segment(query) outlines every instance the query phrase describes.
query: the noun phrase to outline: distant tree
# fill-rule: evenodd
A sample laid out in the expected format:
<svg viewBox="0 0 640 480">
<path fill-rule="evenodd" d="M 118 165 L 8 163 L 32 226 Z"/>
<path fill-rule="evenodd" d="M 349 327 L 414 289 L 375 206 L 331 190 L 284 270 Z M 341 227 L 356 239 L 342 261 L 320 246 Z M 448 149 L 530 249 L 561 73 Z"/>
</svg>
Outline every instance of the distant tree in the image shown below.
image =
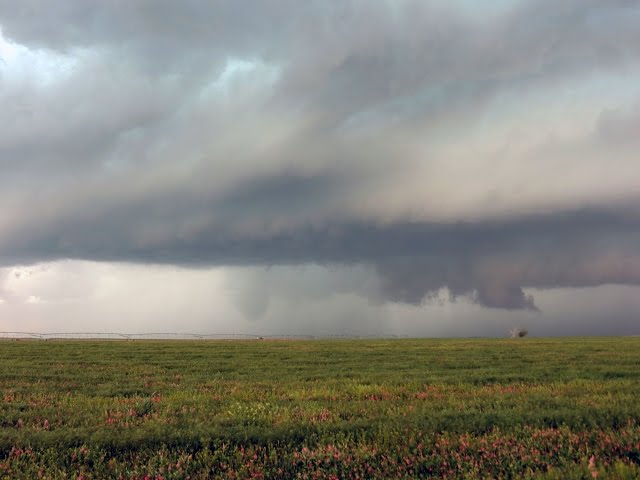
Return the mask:
<svg viewBox="0 0 640 480">
<path fill-rule="evenodd" d="M 509 334 L 511 338 L 522 338 L 528 335 L 528 330 L 525 328 L 515 327 L 510 330 Z"/>
</svg>

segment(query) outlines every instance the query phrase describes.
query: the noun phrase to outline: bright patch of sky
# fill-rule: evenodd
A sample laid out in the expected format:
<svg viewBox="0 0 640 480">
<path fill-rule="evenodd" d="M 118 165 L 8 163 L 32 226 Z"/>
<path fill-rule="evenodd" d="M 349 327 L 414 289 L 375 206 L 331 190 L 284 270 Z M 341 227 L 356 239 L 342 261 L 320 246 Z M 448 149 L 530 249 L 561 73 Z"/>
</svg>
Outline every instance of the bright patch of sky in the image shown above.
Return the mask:
<svg viewBox="0 0 640 480">
<path fill-rule="evenodd" d="M 257 273 L 264 280 L 264 269 L 242 268 L 212 268 L 193 270 L 164 266 L 116 264 L 75 261 L 63 261 L 32 266 L 0 269 L 0 292 L 9 295 L 7 302 L 0 300 L 0 331 L 63 332 L 112 332 L 145 333 L 157 332 L 238 334 L 325 335 L 476 336 L 504 336 L 514 326 L 526 326 L 534 336 L 607 334 L 609 326 L 602 319 L 614 317 L 620 321 L 622 335 L 637 332 L 635 314 L 640 306 L 640 296 L 636 286 L 605 286 L 596 288 L 532 290 L 542 311 L 486 309 L 462 297 L 451 303 L 449 291 L 444 287 L 422 305 L 395 303 L 377 305 L 366 298 L 366 291 L 345 291 L 341 286 L 360 279 L 366 283 L 371 280 L 363 272 L 346 267 L 277 267 L 278 275 L 298 279 L 300 286 L 259 283 L 259 287 L 266 290 L 267 307 L 259 319 L 245 315 L 240 307 L 243 297 L 256 295 L 254 288 L 240 281 L 243 275 Z"/>
<path fill-rule="evenodd" d="M 15 58 L 18 53 L 19 47 L 15 44 L 5 39 L 2 33 L 2 31 L 0 28 L 0 59 L 3 64 L 7 65 Z"/>
<path fill-rule="evenodd" d="M 25 267 L 0 268 L 0 297 L 7 300 L 0 303 L 0 331 L 117 331 L 136 332 L 163 331 L 215 333 L 221 331 L 236 333 L 251 331 L 252 325 L 244 320 L 229 301 L 230 295 L 225 285 L 224 269 L 202 269 L 190 270 L 167 266 L 136 265 L 74 261 L 60 261 Z M 184 319 L 179 326 L 174 323 L 179 318 Z"/>
<path fill-rule="evenodd" d="M 221 72 L 204 88 L 201 94 L 202 97 L 226 97 L 233 96 L 233 88 L 238 84 L 243 84 L 250 83 L 259 86 L 270 86 L 275 82 L 278 76 L 279 69 L 256 59 L 229 58 Z"/>
<path fill-rule="evenodd" d="M 34 83 L 38 86 L 45 87 L 71 74 L 80 62 L 79 56 L 81 52 L 76 52 L 78 56 L 63 54 L 56 52 L 39 49 L 31 49 L 4 37 L 0 28 L 0 79 L 17 84 L 25 82 Z"/>
</svg>

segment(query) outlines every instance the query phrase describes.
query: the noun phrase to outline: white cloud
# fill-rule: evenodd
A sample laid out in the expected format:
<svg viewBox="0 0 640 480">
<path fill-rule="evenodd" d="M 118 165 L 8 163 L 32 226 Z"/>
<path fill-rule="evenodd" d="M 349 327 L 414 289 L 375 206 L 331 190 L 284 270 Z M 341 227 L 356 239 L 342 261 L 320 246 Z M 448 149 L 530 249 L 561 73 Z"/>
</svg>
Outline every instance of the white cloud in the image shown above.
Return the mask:
<svg viewBox="0 0 640 480">
<path fill-rule="evenodd" d="M 0 27 L 0 84 L 5 88 L 14 88 L 32 85 L 37 88 L 49 88 L 69 77 L 82 61 L 82 55 L 87 53 L 79 49 L 72 54 L 67 54 L 39 49 L 33 49 L 5 38 Z"/>
<path fill-rule="evenodd" d="M 35 304 L 39 304 L 43 303 L 43 301 L 41 297 L 34 295 L 30 295 L 26 298 L 25 303 L 27 304 L 31 304 L 31 305 Z"/>
</svg>

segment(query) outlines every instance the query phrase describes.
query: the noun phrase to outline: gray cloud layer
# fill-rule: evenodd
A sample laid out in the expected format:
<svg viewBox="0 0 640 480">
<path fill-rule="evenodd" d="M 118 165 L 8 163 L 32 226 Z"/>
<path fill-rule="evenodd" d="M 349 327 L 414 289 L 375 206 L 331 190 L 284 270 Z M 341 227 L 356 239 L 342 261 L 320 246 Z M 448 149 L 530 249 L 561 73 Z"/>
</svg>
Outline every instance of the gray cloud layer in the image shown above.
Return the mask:
<svg viewBox="0 0 640 480">
<path fill-rule="evenodd" d="M 0 62 L 0 263 L 6 265 L 69 258 L 192 265 L 361 264 L 371 266 L 380 278 L 376 299 L 417 304 L 446 286 L 453 296 L 467 295 L 483 305 L 511 309 L 536 309 L 536 304 L 522 289 L 640 283 L 640 220 L 638 212 L 637 152 L 640 96 L 634 86 L 640 78 L 640 3 L 630 0 L 521 1 L 485 15 L 454 2 L 265 1 L 261 2 L 144 2 L 24 1 L 17 3 L 0 0 L 0 27 L 4 38 L 21 46 L 22 63 Z"/>
</svg>

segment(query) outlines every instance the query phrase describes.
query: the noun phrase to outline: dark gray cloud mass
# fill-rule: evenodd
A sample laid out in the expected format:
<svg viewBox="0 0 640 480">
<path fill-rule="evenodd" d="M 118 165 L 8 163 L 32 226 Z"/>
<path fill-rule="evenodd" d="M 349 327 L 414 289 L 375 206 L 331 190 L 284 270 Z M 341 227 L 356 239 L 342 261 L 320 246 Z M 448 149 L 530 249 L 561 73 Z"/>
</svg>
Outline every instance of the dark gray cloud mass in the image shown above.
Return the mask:
<svg viewBox="0 0 640 480">
<path fill-rule="evenodd" d="M 66 258 L 201 267 L 215 265 L 364 265 L 372 268 L 380 282 L 365 295 L 380 301 L 420 304 L 443 289 L 488 307 L 537 310 L 535 300 L 523 290 L 640 283 L 640 185 L 637 174 L 640 105 L 640 2 L 629 0 L 593 0 L 488 2 L 485 11 L 470 2 L 405 1 L 115 2 L 0 0 L 0 29 L 4 44 L 0 75 L 0 265 L 34 263 Z"/>
</svg>

